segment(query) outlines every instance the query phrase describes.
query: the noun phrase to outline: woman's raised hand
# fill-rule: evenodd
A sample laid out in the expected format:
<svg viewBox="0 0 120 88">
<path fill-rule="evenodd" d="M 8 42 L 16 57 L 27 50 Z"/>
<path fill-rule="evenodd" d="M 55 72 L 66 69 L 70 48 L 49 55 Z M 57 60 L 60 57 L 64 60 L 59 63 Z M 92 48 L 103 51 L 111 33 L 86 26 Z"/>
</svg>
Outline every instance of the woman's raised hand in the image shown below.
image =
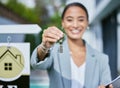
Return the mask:
<svg viewBox="0 0 120 88">
<path fill-rule="evenodd" d="M 50 48 L 53 44 L 63 37 L 63 32 L 56 27 L 54 26 L 50 27 L 49 27 L 43 31 L 42 40 L 42 42 L 46 48 Z"/>
</svg>

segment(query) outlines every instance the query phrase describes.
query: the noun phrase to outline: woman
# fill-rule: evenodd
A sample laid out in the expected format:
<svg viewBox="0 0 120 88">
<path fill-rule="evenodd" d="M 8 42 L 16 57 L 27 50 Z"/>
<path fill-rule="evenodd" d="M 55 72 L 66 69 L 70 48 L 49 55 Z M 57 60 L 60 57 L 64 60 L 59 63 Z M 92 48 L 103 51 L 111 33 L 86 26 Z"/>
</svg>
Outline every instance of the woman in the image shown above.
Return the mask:
<svg viewBox="0 0 120 88">
<path fill-rule="evenodd" d="M 64 36 L 63 32 L 58 29 L 57 27 L 53 26 L 54 27 L 49 27 L 45 30 L 44 30 L 42 38 L 42 42 L 34 51 L 31 58 L 31 65 L 34 67 L 32 68 L 45 69 L 49 72 L 48 73 L 50 80 L 50 88 L 105 88 L 105 86 L 104 85 L 111 81 L 110 70 L 108 63 L 108 56 L 104 54 L 100 53 L 87 44 L 82 38 L 82 36 L 88 26 L 88 20 L 89 18 L 88 13 L 86 9 L 81 3 L 75 2 L 67 5 L 64 10 L 62 16 L 62 27 L 63 27 L 66 34 L 66 36 Z M 63 42 L 57 43 L 58 39 L 59 40 L 64 37 L 65 38 Z M 111 86 L 108 88 L 112 88 Z"/>
</svg>

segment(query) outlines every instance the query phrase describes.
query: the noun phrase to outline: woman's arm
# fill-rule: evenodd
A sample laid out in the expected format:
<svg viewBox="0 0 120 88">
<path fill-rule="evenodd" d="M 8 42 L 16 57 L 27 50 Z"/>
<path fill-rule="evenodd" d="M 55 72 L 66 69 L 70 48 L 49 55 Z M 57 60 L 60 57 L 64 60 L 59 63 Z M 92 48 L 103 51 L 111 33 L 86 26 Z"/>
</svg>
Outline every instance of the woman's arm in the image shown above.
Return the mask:
<svg viewBox="0 0 120 88">
<path fill-rule="evenodd" d="M 48 57 L 49 52 L 49 48 L 46 48 L 44 44 L 42 43 L 38 46 L 37 51 L 37 56 L 39 61 L 43 61 L 44 60 L 47 55 Z"/>
<path fill-rule="evenodd" d="M 50 68 L 50 67 L 52 63 L 52 55 L 51 55 L 44 57 L 44 58 L 42 61 L 41 57 L 38 56 L 38 51 L 37 53 L 39 45 L 37 48 L 36 47 L 31 56 L 31 65 L 33 69 L 45 69 L 43 70 Z"/>
<path fill-rule="evenodd" d="M 56 27 L 54 25 L 53 27 L 49 27 L 45 30 L 43 32 L 42 39 L 42 43 L 36 48 L 32 54 L 31 59 L 31 64 L 33 68 L 41 68 L 46 69 L 50 66 L 52 59 L 51 53 L 48 57 L 47 55 L 48 55 L 49 48 L 51 48 L 53 44 L 57 42 L 57 41 L 63 37 L 63 32 Z"/>
</svg>

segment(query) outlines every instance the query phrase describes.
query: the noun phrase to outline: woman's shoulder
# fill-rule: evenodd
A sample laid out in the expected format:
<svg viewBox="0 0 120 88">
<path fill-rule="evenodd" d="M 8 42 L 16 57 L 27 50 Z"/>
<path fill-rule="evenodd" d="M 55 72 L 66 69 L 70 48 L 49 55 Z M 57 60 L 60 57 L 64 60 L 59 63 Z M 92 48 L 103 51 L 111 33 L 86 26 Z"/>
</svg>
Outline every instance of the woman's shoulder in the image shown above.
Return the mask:
<svg viewBox="0 0 120 88">
<path fill-rule="evenodd" d="M 96 57 L 96 59 L 102 59 L 100 60 L 104 59 L 103 60 L 108 58 L 108 55 L 104 53 L 99 51 L 91 46 L 87 43 L 86 46 L 87 49 L 89 53 L 90 53 Z"/>
<path fill-rule="evenodd" d="M 95 54 L 100 57 L 108 57 L 108 55 L 103 52 L 96 50 L 98 49 L 93 48 Z"/>
</svg>

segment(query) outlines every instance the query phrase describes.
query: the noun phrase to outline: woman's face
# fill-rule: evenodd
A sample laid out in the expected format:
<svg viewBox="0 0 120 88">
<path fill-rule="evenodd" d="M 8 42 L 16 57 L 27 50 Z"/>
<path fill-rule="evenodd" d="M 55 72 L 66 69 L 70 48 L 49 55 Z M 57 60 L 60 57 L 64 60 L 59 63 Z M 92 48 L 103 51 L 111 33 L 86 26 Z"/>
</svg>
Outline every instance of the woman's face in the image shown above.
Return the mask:
<svg viewBox="0 0 120 88">
<path fill-rule="evenodd" d="M 77 6 L 73 6 L 69 7 L 66 11 L 64 16 L 62 20 L 62 25 L 68 37 L 72 39 L 76 39 L 74 40 L 82 38 L 82 36 L 86 29 L 88 25 L 88 22 L 87 17 L 85 11 L 81 8 Z"/>
</svg>

